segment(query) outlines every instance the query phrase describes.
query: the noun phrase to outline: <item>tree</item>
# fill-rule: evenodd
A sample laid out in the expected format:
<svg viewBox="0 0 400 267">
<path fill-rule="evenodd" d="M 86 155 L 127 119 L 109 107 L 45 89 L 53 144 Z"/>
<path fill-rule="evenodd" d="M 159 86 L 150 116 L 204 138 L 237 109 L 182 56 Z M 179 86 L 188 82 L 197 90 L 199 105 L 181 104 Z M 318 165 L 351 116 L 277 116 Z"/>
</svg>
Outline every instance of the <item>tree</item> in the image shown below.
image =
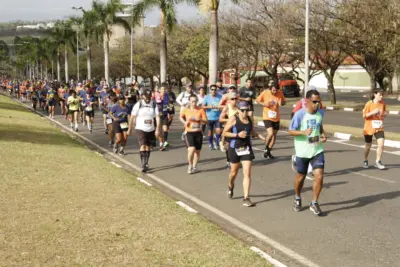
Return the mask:
<svg viewBox="0 0 400 267">
<path fill-rule="evenodd" d="M 210 12 L 210 30 L 209 53 L 209 74 L 211 83 L 216 82 L 218 74 L 218 44 L 219 40 L 218 27 L 218 11 L 220 3 L 220 0 L 199 0 L 199 9 L 205 12 Z M 239 0 L 232 0 L 232 2 L 237 3 Z"/>
<path fill-rule="evenodd" d="M 159 29 L 160 29 L 160 83 L 166 82 L 167 78 L 167 32 L 172 30 L 176 23 L 176 19 L 175 6 L 180 3 L 197 4 L 197 0 L 140 0 L 132 9 L 132 21 L 135 23 L 139 23 L 145 12 L 150 10 L 155 7 L 160 9 L 161 13 Z"/>
<path fill-rule="evenodd" d="M 108 84 L 110 82 L 109 77 L 110 72 L 109 69 L 109 44 L 112 33 L 111 27 L 114 25 L 119 25 L 123 27 L 127 30 L 130 30 L 130 24 L 125 20 L 123 18 L 117 17 L 117 12 L 123 12 L 124 6 L 120 0 L 108 0 L 108 2 L 106 3 L 95 1 L 92 2 L 93 17 L 93 21 L 96 21 L 95 26 L 93 30 L 98 36 L 100 32 L 103 36 L 104 58 L 104 75 Z"/>
</svg>

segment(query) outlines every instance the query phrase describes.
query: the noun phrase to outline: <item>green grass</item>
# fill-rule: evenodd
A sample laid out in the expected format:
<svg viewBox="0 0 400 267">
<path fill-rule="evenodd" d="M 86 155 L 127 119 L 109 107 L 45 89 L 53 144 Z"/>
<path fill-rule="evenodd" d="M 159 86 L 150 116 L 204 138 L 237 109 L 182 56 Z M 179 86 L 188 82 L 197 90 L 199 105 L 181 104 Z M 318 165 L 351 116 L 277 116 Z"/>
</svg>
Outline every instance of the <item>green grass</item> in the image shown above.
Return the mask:
<svg viewBox="0 0 400 267">
<path fill-rule="evenodd" d="M 172 200 L 152 187 L 147 187 L 137 182 L 134 175 L 121 169 L 115 167 L 38 116 L 26 110 L 8 98 L 0 96 L 0 233 L 0 257 L 2 266 L 269 266 L 266 261 L 251 251 L 247 245 L 223 232 L 220 228 L 198 215 L 191 214 L 180 207 Z"/>
</svg>

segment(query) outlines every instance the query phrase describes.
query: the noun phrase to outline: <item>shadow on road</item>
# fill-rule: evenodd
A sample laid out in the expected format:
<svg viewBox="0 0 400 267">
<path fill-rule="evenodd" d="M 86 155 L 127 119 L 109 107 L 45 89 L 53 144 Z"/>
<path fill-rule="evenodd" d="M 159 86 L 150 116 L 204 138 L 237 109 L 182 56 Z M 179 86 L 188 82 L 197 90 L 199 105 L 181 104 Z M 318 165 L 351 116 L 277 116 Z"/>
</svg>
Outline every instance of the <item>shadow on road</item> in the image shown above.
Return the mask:
<svg viewBox="0 0 400 267">
<path fill-rule="evenodd" d="M 388 200 L 398 198 L 400 195 L 400 191 L 391 191 L 393 192 L 388 192 L 374 195 L 366 196 L 359 197 L 354 199 L 338 202 L 333 202 L 321 204 L 321 206 L 341 206 L 335 209 L 324 211 L 324 212 L 327 216 L 328 214 L 336 211 L 353 209 L 356 208 L 360 208 L 373 203 L 377 202 L 381 200 Z M 347 204 L 353 204 L 350 206 L 346 206 L 344 205 L 349 205 Z"/>
</svg>

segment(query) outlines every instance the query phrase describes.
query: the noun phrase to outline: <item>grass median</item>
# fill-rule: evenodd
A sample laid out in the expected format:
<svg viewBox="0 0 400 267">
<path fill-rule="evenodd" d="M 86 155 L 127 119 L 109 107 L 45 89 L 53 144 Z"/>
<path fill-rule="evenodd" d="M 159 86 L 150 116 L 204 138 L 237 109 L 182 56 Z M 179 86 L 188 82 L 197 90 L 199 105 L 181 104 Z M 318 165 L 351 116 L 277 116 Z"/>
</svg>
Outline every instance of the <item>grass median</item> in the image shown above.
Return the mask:
<svg viewBox="0 0 400 267">
<path fill-rule="evenodd" d="M 0 244 L 1 266 L 210 266 L 269 266 L 266 261 L 254 253 L 242 242 L 226 234 L 218 227 L 198 215 L 191 214 L 181 208 L 172 200 L 152 187 L 147 187 L 137 182 L 133 174 L 115 167 L 38 116 L 28 111 L 7 97 L 0 96 Z"/>
</svg>

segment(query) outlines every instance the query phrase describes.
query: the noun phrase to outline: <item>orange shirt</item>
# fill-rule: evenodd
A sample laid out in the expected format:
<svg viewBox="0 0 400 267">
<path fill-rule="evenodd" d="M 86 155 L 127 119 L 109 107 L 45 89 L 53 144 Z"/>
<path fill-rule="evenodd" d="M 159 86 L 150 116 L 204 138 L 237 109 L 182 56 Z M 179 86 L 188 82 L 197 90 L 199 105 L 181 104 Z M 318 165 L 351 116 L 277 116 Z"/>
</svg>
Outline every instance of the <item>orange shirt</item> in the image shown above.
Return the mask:
<svg viewBox="0 0 400 267">
<path fill-rule="evenodd" d="M 279 101 L 284 102 L 286 101 L 285 97 L 281 91 L 277 91 L 275 95 L 272 94 L 270 90 L 265 90 L 260 94 L 256 100 L 258 103 L 263 104 L 267 104 L 272 102 L 272 104 L 269 108 L 264 106 L 263 113 L 263 120 L 269 120 L 275 122 L 276 122 L 280 121 L 279 102 Z"/>
<path fill-rule="evenodd" d="M 364 127 L 364 135 L 372 135 L 380 131 L 384 131 L 383 123 L 384 119 L 383 113 L 386 111 L 386 106 L 383 101 L 381 101 L 377 103 L 375 103 L 371 100 L 366 103 L 366 104 L 363 110 L 363 116 L 365 120 Z M 366 114 L 376 109 L 377 108 L 381 111 L 377 114 L 366 118 Z"/>
<path fill-rule="evenodd" d="M 186 108 L 181 111 L 180 116 L 182 118 L 189 122 L 188 126 L 185 126 L 185 131 L 188 132 L 200 132 L 201 130 L 201 125 L 200 120 L 205 120 L 207 119 L 206 114 L 203 108 L 199 107 L 196 107 L 195 110 L 191 110 L 190 108 Z"/>
</svg>

